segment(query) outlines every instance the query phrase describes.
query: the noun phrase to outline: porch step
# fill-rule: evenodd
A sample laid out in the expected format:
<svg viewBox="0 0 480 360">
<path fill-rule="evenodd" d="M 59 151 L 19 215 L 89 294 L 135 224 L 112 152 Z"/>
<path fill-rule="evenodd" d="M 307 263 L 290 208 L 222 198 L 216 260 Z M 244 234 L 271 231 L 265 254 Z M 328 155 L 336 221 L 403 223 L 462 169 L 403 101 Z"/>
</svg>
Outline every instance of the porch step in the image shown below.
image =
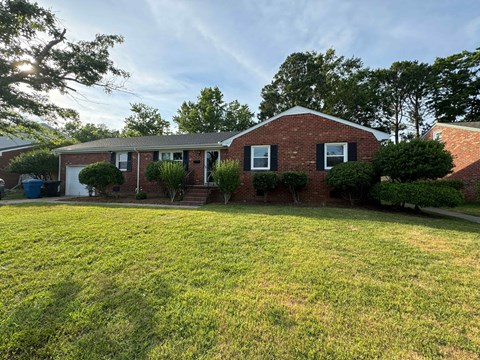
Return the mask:
<svg viewBox="0 0 480 360">
<path fill-rule="evenodd" d="M 207 203 L 210 192 L 210 188 L 205 186 L 198 185 L 194 185 L 186 188 L 183 200 L 180 202 L 184 205 L 193 206 L 198 206 L 203 205 Z"/>
</svg>

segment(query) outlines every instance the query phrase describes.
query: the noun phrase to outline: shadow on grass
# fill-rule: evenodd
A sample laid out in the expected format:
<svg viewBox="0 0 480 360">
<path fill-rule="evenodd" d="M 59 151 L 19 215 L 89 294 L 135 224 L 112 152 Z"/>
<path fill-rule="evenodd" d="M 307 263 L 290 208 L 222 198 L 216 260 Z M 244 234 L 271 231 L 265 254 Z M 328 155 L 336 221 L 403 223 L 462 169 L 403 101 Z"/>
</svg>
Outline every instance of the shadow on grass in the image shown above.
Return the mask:
<svg viewBox="0 0 480 360">
<path fill-rule="evenodd" d="M 160 340 L 156 338 L 154 326 L 155 312 L 145 295 L 137 289 L 128 288 L 105 277 L 96 279 L 94 295 L 84 294 L 80 284 L 71 280 L 63 281 L 42 292 L 25 298 L 19 306 L 0 323 L 0 357 L 8 359 L 58 358 L 92 359 L 97 358 L 128 359 L 139 359 L 146 358 L 151 348 Z M 171 295 L 170 286 L 161 280 L 153 289 L 156 302 L 166 302 Z"/>
</svg>

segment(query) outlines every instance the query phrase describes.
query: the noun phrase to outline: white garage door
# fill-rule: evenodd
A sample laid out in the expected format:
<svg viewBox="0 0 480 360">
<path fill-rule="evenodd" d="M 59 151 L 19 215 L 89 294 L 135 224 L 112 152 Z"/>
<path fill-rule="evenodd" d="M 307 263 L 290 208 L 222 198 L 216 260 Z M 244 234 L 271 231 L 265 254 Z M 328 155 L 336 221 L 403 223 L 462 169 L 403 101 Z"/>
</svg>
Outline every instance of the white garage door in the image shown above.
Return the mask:
<svg viewBox="0 0 480 360">
<path fill-rule="evenodd" d="M 78 176 L 80 172 L 85 166 L 66 166 L 66 178 L 65 195 L 76 196 L 88 196 L 88 191 L 85 186 L 79 182 Z"/>
</svg>

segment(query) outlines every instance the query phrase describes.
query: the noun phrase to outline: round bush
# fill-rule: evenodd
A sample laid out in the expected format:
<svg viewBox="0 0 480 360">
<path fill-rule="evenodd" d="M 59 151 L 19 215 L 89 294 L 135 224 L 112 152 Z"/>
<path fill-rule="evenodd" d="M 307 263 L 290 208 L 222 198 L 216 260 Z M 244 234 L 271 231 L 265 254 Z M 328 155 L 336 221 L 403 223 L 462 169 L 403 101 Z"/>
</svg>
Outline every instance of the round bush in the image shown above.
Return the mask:
<svg viewBox="0 0 480 360">
<path fill-rule="evenodd" d="M 348 198 L 353 206 L 355 200 L 364 199 L 377 178 L 372 164 L 370 163 L 358 161 L 353 161 L 336 165 L 328 172 L 326 179 L 327 183 L 335 189 L 340 191 L 344 197 Z"/>
<path fill-rule="evenodd" d="M 276 188 L 278 181 L 277 175 L 273 172 L 257 172 L 253 174 L 253 185 L 256 190 L 263 191 L 264 201 L 266 201 L 267 195 L 268 193 Z"/>
<path fill-rule="evenodd" d="M 381 147 L 374 157 L 373 162 L 378 173 L 382 176 L 388 176 L 392 181 L 403 182 L 413 182 L 419 180 L 434 179 L 441 178 L 451 173 L 454 165 L 452 154 L 444 149 L 444 144 L 438 141 L 418 139 L 414 139 L 408 142 L 403 142 L 396 144 L 390 143 Z"/>
<path fill-rule="evenodd" d="M 148 181 L 160 183 L 161 181 L 161 174 L 160 167 L 161 163 L 160 161 L 156 161 L 148 164 L 145 170 L 145 177 Z"/>
<path fill-rule="evenodd" d="M 89 187 L 95 188 L 98 193 L 103 196 L 108 196 L 107 187 L 111 185 L 120 185 L 124 183 L 124 177 L 121 171 L 114 165 L 110 163 L 104 162 L 99 162 L 88 165 L 80 171 L 79 175 L 79 179 L 80 183 L 84 184 Z"/>
<path fill-rule="evenodd" d="M 307 185 L 308 181 L 308 175 L 304 172 L 284 172 L 282 175 L 282 181 L 292 194 L 295 205 L 300 202 L 299 197 L 299 191 Z"/>
<path fill-rule="evenodd" d="M 47 180 L 52 180 L 56 175 L 58 171 L 58 156 L 54 155 L 49 149 L 38 149 L 23 153 L 17 156 L 10 161 L 5 170 L 8 172 L 19 174 L 28 174 L 35 178 Z"/>
</svg>

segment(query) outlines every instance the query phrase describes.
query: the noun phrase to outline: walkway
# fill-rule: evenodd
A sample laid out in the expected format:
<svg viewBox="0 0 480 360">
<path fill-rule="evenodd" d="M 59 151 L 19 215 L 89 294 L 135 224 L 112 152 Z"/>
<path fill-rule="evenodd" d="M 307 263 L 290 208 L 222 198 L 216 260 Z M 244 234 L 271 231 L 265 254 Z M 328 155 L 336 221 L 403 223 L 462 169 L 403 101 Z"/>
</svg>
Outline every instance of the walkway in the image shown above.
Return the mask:
<svg viewBox="0 0 480 360">
<path fill-rule="evenodd" d="M 448 210 L 440 209 L 436 208 L 432 208 L 426 207 L 428 208 L 421 208 L 421 210 L 430 213 L 432 213 L 445 216 L 457 218 L 480 224 L 480 217 L 461 213 L 456 212 Z"/>
</svg>

